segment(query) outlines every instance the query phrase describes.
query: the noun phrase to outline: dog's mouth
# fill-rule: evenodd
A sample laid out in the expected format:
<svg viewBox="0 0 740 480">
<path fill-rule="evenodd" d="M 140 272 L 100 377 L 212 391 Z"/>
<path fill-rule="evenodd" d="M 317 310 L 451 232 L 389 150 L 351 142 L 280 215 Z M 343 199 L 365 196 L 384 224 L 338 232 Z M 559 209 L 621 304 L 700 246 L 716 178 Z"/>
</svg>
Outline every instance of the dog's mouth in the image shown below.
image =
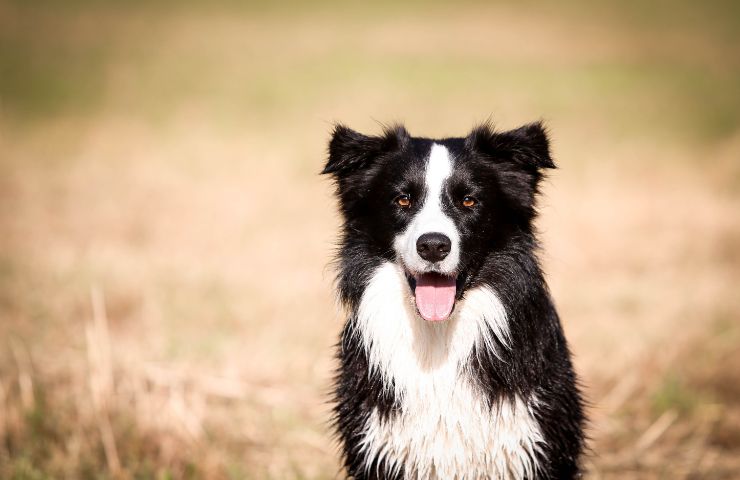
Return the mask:
<svg viewBox="0 0 740 480">
<path fill-rule="evenodd" d="M 421 317 L 430 322 L 441 322 L 447 320 L 450 316 L 454 309 L 455 303 L 458 296 L 458 276 L 454 276 L 446 275 L 435 272 L 429 272 L 417 274 L 412 274 L 407 272 L 407 277 L 411 291 L 413 292 L 417 310 Z"/>
</svg>

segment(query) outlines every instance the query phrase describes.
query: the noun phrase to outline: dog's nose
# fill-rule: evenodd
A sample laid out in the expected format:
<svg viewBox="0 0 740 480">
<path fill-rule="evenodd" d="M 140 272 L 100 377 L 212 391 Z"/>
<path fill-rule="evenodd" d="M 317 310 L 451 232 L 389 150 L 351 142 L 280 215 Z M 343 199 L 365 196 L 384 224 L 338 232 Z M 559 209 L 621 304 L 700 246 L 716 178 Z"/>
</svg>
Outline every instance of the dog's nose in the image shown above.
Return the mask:
<svg viewBox="0 0 740 480">
<path fill-rule="evenodd" d="M 432 233 L 426 233 L 420 236 L 416 243 L 417 251 L 422 259 L 432 262 L 437 262 L 443 260 L 449 253 L 451 249 L 451 241 L 447 236 L 441 233 L 434 232 Z"/>
</svg>

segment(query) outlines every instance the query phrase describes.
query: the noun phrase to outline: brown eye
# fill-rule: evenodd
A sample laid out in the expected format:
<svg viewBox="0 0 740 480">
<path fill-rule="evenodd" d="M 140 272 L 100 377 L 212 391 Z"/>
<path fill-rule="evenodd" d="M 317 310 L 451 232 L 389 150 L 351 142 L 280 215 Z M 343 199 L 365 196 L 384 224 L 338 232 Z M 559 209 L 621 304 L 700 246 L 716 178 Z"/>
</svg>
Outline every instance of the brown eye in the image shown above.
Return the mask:
<svg viewBox="0 0 740 480">
<path fill-rule="evenodd" d="M 465 207 L 469 207 L 467 208 L 473 207 L 477 203 L 476 199 L 470 196 L 465 196 L 463 199 L 462 204 Z"/>
<path fill-rule="evenodd" d="M 405 208 L 410 206 L 411 202 L 410 196 L 407 194 L 402 194 L 396 198 L 396 203 L 400 206 Z"/>
</svg>

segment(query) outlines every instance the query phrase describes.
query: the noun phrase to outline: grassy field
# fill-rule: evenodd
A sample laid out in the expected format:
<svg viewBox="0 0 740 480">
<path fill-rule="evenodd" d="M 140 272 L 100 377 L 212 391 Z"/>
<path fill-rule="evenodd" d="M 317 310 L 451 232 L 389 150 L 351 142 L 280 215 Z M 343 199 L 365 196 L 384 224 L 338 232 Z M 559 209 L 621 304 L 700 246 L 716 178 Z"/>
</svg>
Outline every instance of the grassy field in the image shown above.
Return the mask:
<svg viewBox="0 0 740 480">
<path fill-rule="evenodd" d="M 271 7 L 255 3 L 60 1 L 0 1 L 0 479 L 100 478 L 319 479 L 340 477 L 336 449 L 327 426 L 332 349 L 343 320 L 333 301 L 330 260 L 337 220 L 329 183 L 319 176 L 332 123 L 340 120 L 362 131 L 378 132 L 380 122 L 404 121 L 413 135 L 461 135 L 489 116 L 503 129 L 541 118 L 550 126 L 558 169 L 549 177 L 541 203 L 542 257 L 589 401 L 591 451 L 585 463 L 589 478 L 736 478 L 740 469 L 740 10 L 735 2 L 593 2 L 421 3 L 295 2 Z"/>
</svg>

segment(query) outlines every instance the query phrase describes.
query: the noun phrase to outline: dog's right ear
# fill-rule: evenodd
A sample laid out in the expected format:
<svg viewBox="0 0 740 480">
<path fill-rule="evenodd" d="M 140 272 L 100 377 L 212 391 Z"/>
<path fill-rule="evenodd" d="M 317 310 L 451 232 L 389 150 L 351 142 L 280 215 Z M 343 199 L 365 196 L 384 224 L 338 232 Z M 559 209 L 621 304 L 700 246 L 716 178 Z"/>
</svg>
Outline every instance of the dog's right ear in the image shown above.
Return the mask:
<svg viewBox="0 0 740 480">
<path fill-rule="evenodd" d="M 408 133 L 403 126 L 398 125 L 384 129 L 383 135 L 377 136 L 367 136 L 357 132 L 343 125 L 339 124 L 335 126 L 329 146 L 329 158 L 321 174 L 330 174 L 339 179 L 344 177 L 354 172 L 362 170 L 371 165 L 374 160 L 382 154 L 401 149 L 409 138 Z"/>
</svg>

